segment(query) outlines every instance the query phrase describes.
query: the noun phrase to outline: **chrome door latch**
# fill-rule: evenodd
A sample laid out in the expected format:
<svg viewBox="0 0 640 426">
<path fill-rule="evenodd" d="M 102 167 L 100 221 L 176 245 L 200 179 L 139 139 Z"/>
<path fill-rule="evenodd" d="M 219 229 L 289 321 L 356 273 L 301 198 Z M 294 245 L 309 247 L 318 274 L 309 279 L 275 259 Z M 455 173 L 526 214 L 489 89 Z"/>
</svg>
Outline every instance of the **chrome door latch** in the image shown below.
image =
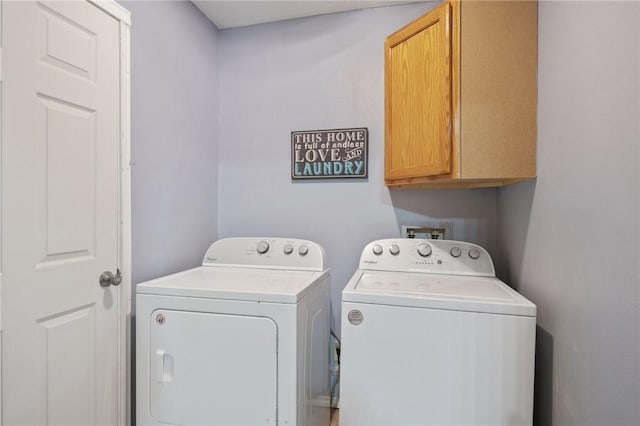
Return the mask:
<svg viewBox="0 0 640 426">
<path fill-rule="evenodd" d="M 99 279 L 100 286 L 105 288 L 111 286 L 111 285 L 116 286 L 120 285 L 121 281 L 122 281 L 122 277 L 121 273 L 119 269 L 117 269 L 117 273 L 114 275 L 112 272 L 108 271 L 103 272 L 100 276 Z"/>
</svg>

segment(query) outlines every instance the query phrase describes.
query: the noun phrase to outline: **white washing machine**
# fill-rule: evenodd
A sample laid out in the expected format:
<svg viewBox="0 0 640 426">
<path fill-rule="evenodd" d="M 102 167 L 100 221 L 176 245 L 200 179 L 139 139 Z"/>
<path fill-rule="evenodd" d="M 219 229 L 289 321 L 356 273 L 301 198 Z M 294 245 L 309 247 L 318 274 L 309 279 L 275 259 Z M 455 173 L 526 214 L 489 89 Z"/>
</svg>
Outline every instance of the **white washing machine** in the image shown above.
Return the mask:
<svg viewBox="0 0 640 426">
<path fill-rule="evenodd" d="M 469 243 L 443 240 L 388 239 L 371 242 L 363 251 L 358 269 L 342 293 L 342 347 L 340 409 L 340 426 L 368 425 L 452 425 L 515 426 L 532 424 L 536 306 L 496 278 L 491 258 L 483 248 Z"/>
<path fill-rule="evenodd" d="M 328 395 L 329 317 L 329 273 L 323 247 L 310 241 L 280 238 L 230 238 L 217 241 L 209 248 L 200 267 L 139 284 L 137 288 L 136 347 L 137 425 L 327 425 L 329 421 Z"/>
</svg>

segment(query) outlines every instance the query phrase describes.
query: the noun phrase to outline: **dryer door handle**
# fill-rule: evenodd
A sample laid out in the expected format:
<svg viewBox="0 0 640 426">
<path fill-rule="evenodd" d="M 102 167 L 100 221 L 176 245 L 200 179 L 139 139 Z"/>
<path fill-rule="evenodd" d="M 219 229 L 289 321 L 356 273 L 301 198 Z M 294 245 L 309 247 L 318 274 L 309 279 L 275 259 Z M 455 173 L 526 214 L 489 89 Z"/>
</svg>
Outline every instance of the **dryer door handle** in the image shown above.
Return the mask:
<svg viewBox="0 0 640 426">
<path fill-rule="evenodd" d="M 172 381 L 174 376 L 174 358 L 170 354 L 163 350 L 156 350 L 155 354 L 156 356 L 156 381 L 163 383 L 168 383 Z"/>
</svg>

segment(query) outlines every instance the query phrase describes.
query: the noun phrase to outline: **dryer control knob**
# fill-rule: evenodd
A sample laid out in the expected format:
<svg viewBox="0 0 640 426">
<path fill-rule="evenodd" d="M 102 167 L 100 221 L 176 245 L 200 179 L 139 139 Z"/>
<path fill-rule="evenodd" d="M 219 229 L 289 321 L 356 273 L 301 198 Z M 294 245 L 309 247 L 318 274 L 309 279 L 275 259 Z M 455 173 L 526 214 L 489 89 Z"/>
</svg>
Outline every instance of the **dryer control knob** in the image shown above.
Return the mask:
<svg viewBox="0 0 640 426">
<path fill-rule="evenodd" d="M 308 248 L 306 245 L 302 245 L 298 248 L 298 252 L 300 256 L 304 256 L 308 254 Z"/>
<path fill-rule="evenodd" d="M 456 258 L 461 256 L 462 252 L 460 248 L 460 247 L 455 246 L 457 247 L 452 247 L 450 251 L 451 256 Z"/>
<path fill-rule="evenodd" d="M 380 255 L 383 253 L 383 249 L 381 245 L 379 244 L 375 244 L 372 248 L 372 252 L 376 255 Z"/>
<path fill-rule="evenodd" d="M 479 258 L 481 253 L 479 249 L 475 248 L 471 248 L 468 254 L 471 259 L 477 259 Z"/>
<path fill-rule="evenodd" d="M 290 244 L 286 244 L 283 248 L 283 250 L 284 254 L 289 255 L 293 252 L 293 246 Z"/>
<path fill-rule="evenodd" d="M 261 241 L 257 243 L 257 252 L 261 254 L 262 254 L 266 253 L 269 249 L 269 247 L 270 247 L 268 242 L 264 240 Z"/>
<path fill-rule="evenodd" d="M 432 250 L 430 245 L 425 243 L 418 245 L 417 251 L 419 255 L 423 257 L 427 257 L 431 255 L 432 254 Z"/>
<path fill-rule="evenodd" d="M 400 252 L 400 247 L 396 244 L 392 244 L 389 248 L 390 255 L 391 254 L 395 256 L 399 254 Z"/>
</svg>

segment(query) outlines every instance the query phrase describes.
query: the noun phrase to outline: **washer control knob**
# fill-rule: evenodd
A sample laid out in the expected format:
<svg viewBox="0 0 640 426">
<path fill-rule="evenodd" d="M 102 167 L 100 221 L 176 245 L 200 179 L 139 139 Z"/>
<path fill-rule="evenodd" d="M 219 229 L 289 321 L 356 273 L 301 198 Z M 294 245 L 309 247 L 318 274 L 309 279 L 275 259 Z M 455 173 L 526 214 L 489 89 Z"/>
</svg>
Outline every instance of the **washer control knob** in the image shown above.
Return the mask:
<svg viewBox="0 0 640 426">
<path fill-rule="evenodd" d="M 257 251 L 259 254 L 263 254 L 267 252 L 268 251 L 270 247 L 268 242 L 264 240 L 261 241 L 257 243 Z"/>
<path fill-rule="evenodd" d="M 452 257 L 457 258 L 461 256 L 462 252 L 460 248 L 456 246 L 451 248 L 450 253 Z"/>
<path fill-rule="evenodd" d="M 293 252 L 293 246 L 290 244 L 286 244 L 283 248 L 283 250 L 284 254 L 289 255 Z"/>
<path fill-rule="evenodd" d="M 396 244 L 392 244 L 389 248 L 390 255 L 391 254 L 395 256 L 399 254 L 400 252 L 400 247 Z"/>
<path fill-rule="evenodd" d="M 298 252 L 300 256 L 304 256 L 308 254 L 308 248 L 306 245 L 302 245 L 298 247 Z"/>
<path fill-rule="evenodd" d="M 417 252 L 418 254 L 423 257 L 427 257 L 431 255 L 432 253 L 432 249 L 430 245 L 425 243 L 418 245 Z"/>
<path fill-rule="evenodd" d="M 481 253 L 479 249 L 477 248 L 471 248 L 468 254 L 471 259 L 477 259 L 479 258 Z"/>
<path fill-rule="evenodd" d="M 377 256 L 382 254 L 383 253 L 383 249 L 381 245 L 379 244 L 375 244 L 372 248 L 372 252 Z"/>
</svg>

